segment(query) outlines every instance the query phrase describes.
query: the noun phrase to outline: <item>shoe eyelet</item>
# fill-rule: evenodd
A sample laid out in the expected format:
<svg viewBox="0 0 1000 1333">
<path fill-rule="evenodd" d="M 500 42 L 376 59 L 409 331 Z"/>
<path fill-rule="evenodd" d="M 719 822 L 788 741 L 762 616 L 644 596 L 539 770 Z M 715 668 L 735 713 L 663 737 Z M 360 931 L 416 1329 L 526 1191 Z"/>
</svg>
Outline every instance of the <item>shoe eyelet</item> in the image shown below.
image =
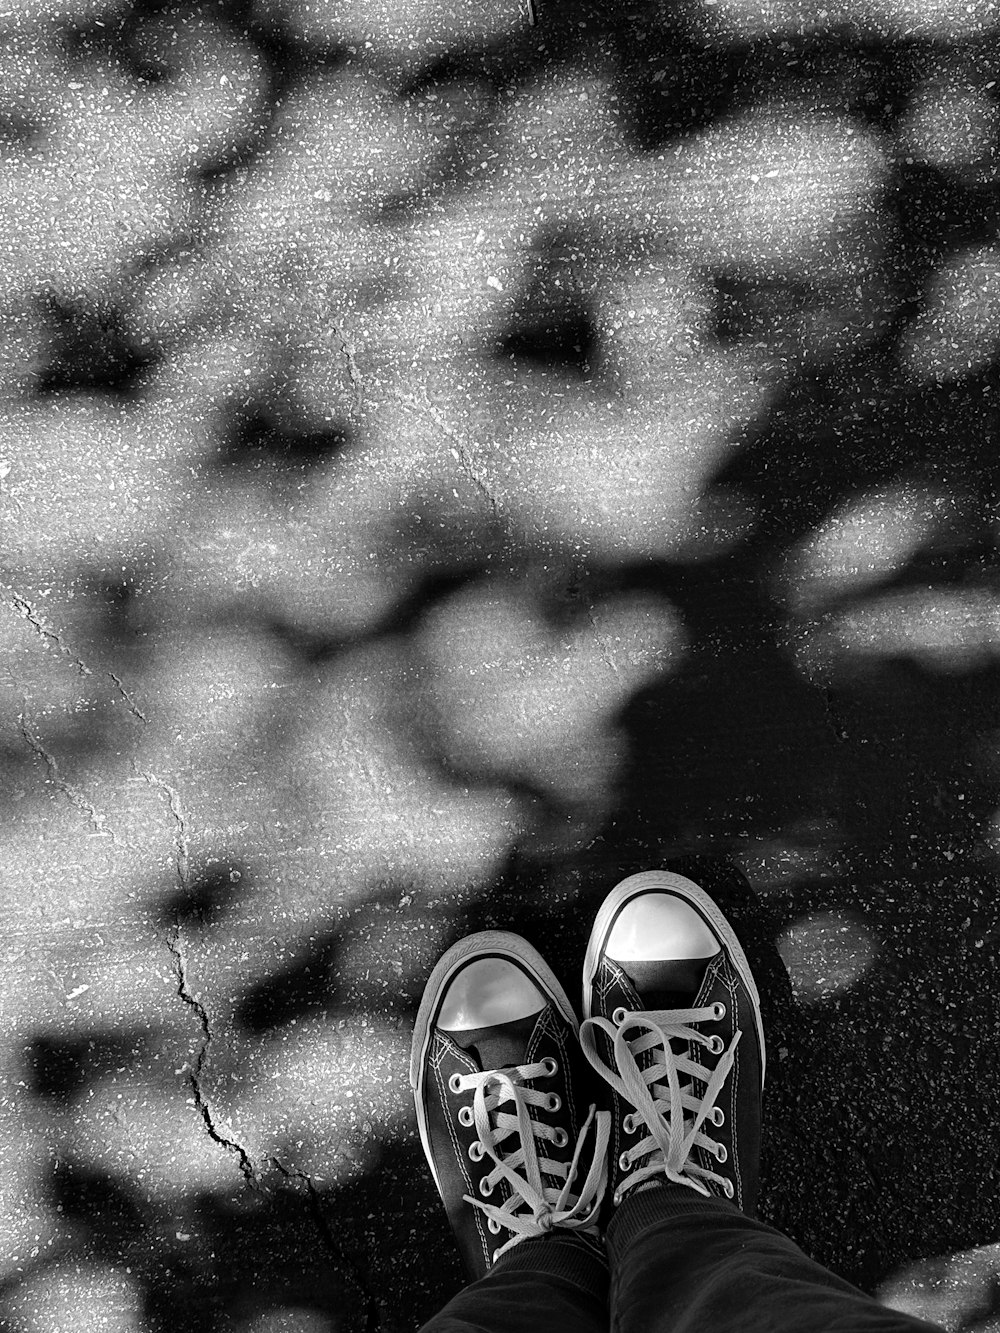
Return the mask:
<svg viewBox="0 0 1000 1333">
<path fill-rule="evenodd" d="M 616 1026 L 620 1026 L 624 1023 L 626 1015 L 626 1010 L 622 1007 L 617 1007 L 612 1014 L 612 1021 Z"/>
<path fill-rule="evenodd" d="M 720 1002 L 718 1002 L 713 1005 L 713 1016 L 716 1021 L 720 1020 L 726 1016 L 726 1005 Z"/>
<path fill-rule="evenodd" d="M 493 1191 L 493 1185 L 487 1175 L 479 1183 L 480 1193 L 485 1197 L 489 1197 Z"/>
<path fill-rule="evenodd" d="M 489 1218 L 487 1221 L 487 1225 L 490 1232 L 495 1235 L 500 1234 L 500 1224 L 494 1218 Z"/>
<path fill-rule="evenodd" d="M 624 1117 L 622 1124 L 623 1132 L 629 1135 L 634 1134 L 637 1130 L 637 1123 L 635 1118 L 631 1113 Z"/>
<path fill-rule="evenodd" d="M 728 1151 L 724 1144 L 717 1145 L 716 1160 L 720 1163 L 726 1162 L 728 1158 Z"/>
<path fill-rule="evenodd" d="M 542 1062 L 544 1071 L 544 1076 L 549 1077 L 553 1077 L 558 1071 L 558 1062 L 552 1057 L 545 1057 Z"/>
<path fill-rule="evenodd" d="M 712 1108 L 711 1116 L 711 1120 L 714 1126 L 721 1127 L 725 1122 L 725 1117 L 724 1113 L 720 1107 L 716 1106 Z"/>
<path fill-rule="evenodd" d="M 461 1082 L 461 1075 L 457 1073 L 453 1073 L 449 1079 L 449 1090 L 456 1095 L 462 1091 Z"/>
<path fill-rule="evenodd" d="M 632 1163 L 629 1151 L 625 1150 L 620 1155 L 618 1160 L 619 1170 L 628 1170 Z"/>
<path fill-rule="evenodd" d="M 720 1035 L 714 1034 L 710 1039 L 708 1046 L 710 1053 L 719 1054 L 724 1050 L 724 1044 Z"/>
<path fill-rule="evenodd" d="M 569 1140 L 568 1133 L 562 1127 L 558 1127 L 555 1132 L 556 1137 L 552 1140 L 555 1147 L 562 1148 L 566 1146 Z"/>
<path fill-rule="evenodd" d="M 734 1196 L 735 1192 L 735 1188 L 732 1182 L 727 1180 L 724 1182 L 725 1186 L 725 1191 L 727 1198 L 731 1200 Z"/>
<path fill-rule="evenodd" d="M 549 1095 L 546 1105 L 546 1109 L 550 1112 L 556 1112 L 562 1107 L 562 1101 L 558 1094 L 554 1093 Z"/>
<path fill-rule="evenodd" d="M 484 1156 L 484 1151 L 482 1143 L 478 1140 L 474 1140 L 469 1146 L 468 1153 L 469 1158 L 474 1162 L 480 1162 Z"/>
<path fill-rule="evenodd" d="M 460 1124 L 465 1127 L 471 1127 L 474 1122 L 474 1115 L 471 1107 L 463 1106 L 458 1113 L 458 1119 Z"/>
</svg>

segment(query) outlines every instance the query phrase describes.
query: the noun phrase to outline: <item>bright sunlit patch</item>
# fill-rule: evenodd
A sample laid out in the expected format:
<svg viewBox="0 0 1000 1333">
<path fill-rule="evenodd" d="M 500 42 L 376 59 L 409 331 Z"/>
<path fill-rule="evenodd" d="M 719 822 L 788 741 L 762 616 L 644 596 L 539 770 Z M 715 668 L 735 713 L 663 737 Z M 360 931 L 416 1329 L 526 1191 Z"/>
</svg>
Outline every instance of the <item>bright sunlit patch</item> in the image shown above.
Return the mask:
<svg viewBox="0 0 1000 1333">
<path fill-rule="evenodd" d="M 817 821 L 808 827 L 792 827 L 783 831 L 780 837 L 755 839 L 740 845 L 733 856 L 756 890 L 766 892 L 780 890 L 801 882 L 830 878 L 835 872 L 833 859 L 843 836 L 834 821 Z"/>
<path fill-rule="evenodd" d="M 86 1165 L 129 1181 L 144 1195 L 175 1200 L 203 1191 L 225 1194 L 239 1191 L 244 1181 L 237 1156 L 223 1145 L 213 1140 L 180 1069 L 174 1086 L 146 1082 L 125 1074 L 100 1081 L 81 1101 L 74 1115 L 73 1148 Z M 223 1137 L 231 1137 L 221 1111 L 215 1124 Z"/>
<path fill-rule="evenodd" d="M 441 58 L 457 46 L 475 49 L 512 38 L 527 23 L 525 6 L 509 0 L 258 0 L 257 15 L 281 27 L 309 46 L 321 49 L 366 49 L 382 64 L 410 72 Z"/>
<path fill-rule="evenodd" d="M 844 593 L 861 591 L 896 574 L 939 525 L 952 516 L 956 508 L 955 497 L 912 482 L 874 490 L 850 498 L 788 554 L 775 582 L 776 592 L 800 616 L 809 616 Z"/>
<path fill-rule="evenodd" d="M 990 590 L 945 591 L 931 588 L 887 594 L 857 605 L 806 635 L 794 648 L 798 667 L 811 678 L 822 681 L 855 669 L 864 670 L 892 660 L 908 659 L 934 672 L 949 673 L 979 670 L 995 661 L 1000 653 L 1000 602 Z"/>
<path fill-rule="evenodd" d="M 362 1010 L 353 1010 L 343 1018 L 301 1022 L 282 1031 L 254 1063 L 252 1090 L 231 1109 L 232 1122 L 242 1142 L 254 1143 L 257 1157 L 276 1156 L 287 1168 L 305 1172 L 320 1184 L 351 1179 L 372 1168 L 384 1142 L 402 1135 L 414 1117 L 409 1080 L 410 1030 L 377 1019 Z M 371 958 L 369 968 L 377 970 L 380 962 Z"/>
<path fill-rule="evenodd" d="M 780 33 L 791 35 L 837 30 L 847 23 L 883 40 L 924 38 L 952 41 L 977 35 L 996 25 L 997 15 L 994 0 L 704 0 L 703 23 L 707 30 L 715 32 L 718 26 L 745 39 Z"/>
<path fill-rule="evenodd" d="M 883 219 L 876 197 L 887 173 L 886 145 L 860 122 L 818 111 L 815 106 L 793 100 L 756 107 L 729 120 L 716 122 L 678 149 L 657 156 L 667 189 L 661 191 L 661 223 L 686 255 L 764 276 L 798 273 L 814 281 L 843 279 L 845 264 L 852 269 L 858 255 L 843 239 L 862 221 L 870 238 L 876 238 Z"/>
<path fill-rule="evenodd" d="M 880 1285 L 874 1295 L 883 1306 L 948 1330 L 976 1327 L 985 1330 L 993 1326 L 992 1321 L 977 1323 L 980 1317 L 989 1313 L 993 1307 L 996 1276 L 1000 1262 L 1000 1244 L 990 1244 L 976 1249 L 926 1258 L 905 1266 Z"/>
<path fill-rule="evenodd" d="M 976 373 L 990 363 L 1000 345 L 1000 247 L 986 246 L 954 256 L 933 274 L 922 310 L 901 338 L 900 357 L 904 368 L 911 379 L 921 382 L 951 380 Z"/>
<path fill-rule="evenodd" d="M 236 1333 L 335 1333 L 337 1326 L 317 1310 L 294 1306 L 284 1306 L 270 1309 L 239 1324 L 236 1329 Z"/>
<path fill-rule="evenodd" d="M 70 1329 L 87 1329 L 99 1333 L 138 1333 L 146 1327 L 142 1314 L 142 1292 L 137 1278 L 125 1272 L 124 1268 L 88 1261 L 66 1259 L 34 1274 L 12 1289 L 3 1300 L 3 1311 L 12 1324 L 26 1333 L 63 1333 Z"/>
<path fill-rule="evenodd" d="M 790 976 L 793 992 L 798 1002 L 808 1004 L 823 1001 L 848 990 L 865 976 L 878 954 L 877 942 L 859 917 L 849 911 L 828 911 L 803 917 L 786 929 L 776 945 Z"/>
<path fill-rule="evenodd" d="M 618 771 L 621 755 L 614 724 L 617 711 L 636 689 L 679 662 L 684 650 L 684 634 L 676 613 L 667 601 L 645 597 L 613 598 L 567 628 L 551 629 L 533 600 L 517 588 L 499 583 L 469 587 L 446 602 L 429 619 L 421 643 L 430 671 L 428 696 L 450 756 L 493 774 L 512 773 L 552 792 L 568 805 L 601 806 Z"/>
<path fill-rule="evenodd" d="M 926 161 L 941 170 L 957 173 L 971 184 L 988 179 L 996 173 L 1000 108 L 983 85 L 988 81 L 985 72 L 977 78 L 977 70 L 964 63 L 954 62 L 946 64 L 918 88 L 905 115 L 902 127 L 902 155 Z"/>
</svg>

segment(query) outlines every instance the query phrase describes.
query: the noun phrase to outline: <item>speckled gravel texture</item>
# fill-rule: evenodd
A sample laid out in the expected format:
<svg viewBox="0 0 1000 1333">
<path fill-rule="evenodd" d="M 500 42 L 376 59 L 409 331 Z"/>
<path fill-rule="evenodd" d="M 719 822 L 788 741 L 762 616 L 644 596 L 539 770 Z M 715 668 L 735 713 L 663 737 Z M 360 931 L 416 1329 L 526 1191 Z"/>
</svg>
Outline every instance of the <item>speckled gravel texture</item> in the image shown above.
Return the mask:
<svg viewBox="0 0 1000 1333">
<path fill-rule="evenodd" d="M 410 1032 L 422 986 L 441 950 L 472 929 L 512 928 L 541 949 L 576 1002 L 583 950 L 598 903 L 624 874 L 661 865 L 686 869 L 714 895 L 743 940 L 762 991 L 769 1058 L 761 1217 L 877 1298 L 959 1330 L 997 1329 L 1000 755 L 998 402 L 1000 337 L 1000 20 L 991 0 L 690 0 L 656 4 L 433 0 L 264 0 L 180 8 L 100 0 L 23 0 L 0 15 L 0 868 L 5 922 L 0 979 L 0 1326 L 11 1333 L 404 1333 L 430 1316 L 463 1281 L 456 1251 L 422 1154 L 407 1079 Z"/>
</svg>

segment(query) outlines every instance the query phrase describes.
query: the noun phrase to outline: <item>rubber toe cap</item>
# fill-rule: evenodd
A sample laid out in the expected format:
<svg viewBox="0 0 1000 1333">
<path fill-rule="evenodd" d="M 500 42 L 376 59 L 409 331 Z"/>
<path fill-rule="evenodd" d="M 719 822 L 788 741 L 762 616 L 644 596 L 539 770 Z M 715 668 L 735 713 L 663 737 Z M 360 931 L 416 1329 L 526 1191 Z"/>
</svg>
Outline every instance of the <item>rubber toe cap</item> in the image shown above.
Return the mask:
<svg viewBox="0 0 1000 1333">
<path fill-rule="evenodd" d="M 605 954 L 620 962 L 694 959 L 704 959 L 714 956 L 720 949 L 720 942 L 696 909 L 679 897 L 666 893 L 651 892 L 636 896 L 622 908 L 615 920 L 605 946 Z"/>
<path fill-rule="evenodd" d="M 438 1028 L 449 1031 L 461 1031 L 498 1025 L 537 1014 L 546 1004 L 546 997 L 522 969 L 506 959 L 491 957 L 477 958 L 460 970 L 448 985 L 437 1021 Z"/>
</svg>

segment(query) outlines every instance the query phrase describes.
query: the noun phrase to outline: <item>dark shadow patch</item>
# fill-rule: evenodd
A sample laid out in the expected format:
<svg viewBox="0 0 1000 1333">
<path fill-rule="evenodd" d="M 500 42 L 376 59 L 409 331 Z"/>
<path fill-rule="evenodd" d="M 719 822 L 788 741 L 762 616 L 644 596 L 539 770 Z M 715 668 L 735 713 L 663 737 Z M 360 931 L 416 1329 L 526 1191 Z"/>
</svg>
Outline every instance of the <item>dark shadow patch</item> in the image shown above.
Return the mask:
<svg viewBox="0 0 1000 1333">
<path fill-rule="evenodd" d="M 71 1103 L 86 1086 L 115 1071 L 131 1065 L 147 1047 L 147 1034 L 140 1032 L 109 1032 L 103 1030 L 75 1037 L 40 1034 L 28 1041 L 22 1061 L 28 1076 L 30 1092 L 36 1097 L 64 1104 Z"/>
<path fill-rule="evenodd" d="M 140 1239 L 146 1231 L 146 1221 L 138 1195 L 122 1181 L 74 1160 L 60 1159 L 53 1167 L 50 1179 L 52 1195 L 57 1208 L 70 1220 L 86 1225 L 98 1251 L 120 1258 L 123 1242 Z"/>
<path fill-rule="evenodd" d="M 517 303 L 508 327 L 500 333 L 496 346 L 497 356 L 529 366 L 557 371 L 575 378 L 589 379 L 600 351 L 592 294 L 587 290 L 586 273 L 588 254 L 573 237 L 562 233 L 541 242 L 534 268 Z"/>
<path fill-rule="evenodd" d="M 13 155 L 29 155 L 41 147 L 46 137 L 45 130 L 41 121 L 29 108 L 10 105 L 0 108 L 0 151 L 4 156 Z"/>
<path fill-rule="evenodd" d="M 521 362 L 588 376 L 597 345 L 597 338 L 592 319 L 587 312 L 566 307 L 559 309 L 539 309 L 536 305 L 531 315 L 523 318 L 512 331 L 503 338 L 500 345 L 500 354 Z"/>
<path fill-rule="evenodd" d="M 666 15 L 667 24 L 660 22 L 652 6 L 646 14 L 629 14 L 630 22 L 616 24 L 620 66 L 616 90 L 620 98 L 625 128 L 636 150 L 649 153 L 663 148 L 681 129 L 686 133 L 706 126 L 732 110 L 740 92 L 740 74 L 748 56 L 744 49 L 719 43 L 707 44 L 693 35 L 685 10 L 693 7 L 683 3 L 672 5 Z"/>
<path fill-rule="evenodd" d="M 72 391 L 100 392 L 121 399 L 136 398 L 146 374 L 156 358 L 148 351 L 141 350 L 132 338 L 122 313 L 111 303 L 98 303 L 50 294 L 42 303 L 42 312 L 49 331 L 48 355 L 41 368 L 36 391 L 39 396 Z"/>
<path fill-rule="evenodd" d="M 788 279 L 763 281 L 735 271 L 722 271 L 716 274 L 712 287 L 714 298 L 710 336 L 719 346 L 730 347 L 753 345 L 766 345 L 793 336 L 815 296 L 806 284 Z"/>
<path fill-rule="evenodd" d="M 252 987 L 238 1002 L 235 1009 L 235 1023 L 244 1030 L 259 1034 L 275 1030 L 300 1017 L 334 1013 L 338 1006 L 335 984 L 335 967 L 343 945 L 342 929 L 338 926 L 312 939 L 306 949 L 290 962 L 272 972 Z"/>
<path fill-rule="evenodd" d="M 251 469 L 270 464 L 307 472 L 327 461 L 342 450 L 351 439 L 347 425 L 335 425 L 323 431 L 297 431 L 281 424 L 265 406 L 258 406 L 254 411 L 234 415 L 223 432 L 218 462 L 223 466 Z"/>
<path fill-rule="evenodd" d="M 227 861 L 203 868 L 183 891 L 179 889 L 163 902 L 160 909 L 161 924 L 200 928 L 217 924 L 250 888 L 247 869 Z"/>
</svg>

